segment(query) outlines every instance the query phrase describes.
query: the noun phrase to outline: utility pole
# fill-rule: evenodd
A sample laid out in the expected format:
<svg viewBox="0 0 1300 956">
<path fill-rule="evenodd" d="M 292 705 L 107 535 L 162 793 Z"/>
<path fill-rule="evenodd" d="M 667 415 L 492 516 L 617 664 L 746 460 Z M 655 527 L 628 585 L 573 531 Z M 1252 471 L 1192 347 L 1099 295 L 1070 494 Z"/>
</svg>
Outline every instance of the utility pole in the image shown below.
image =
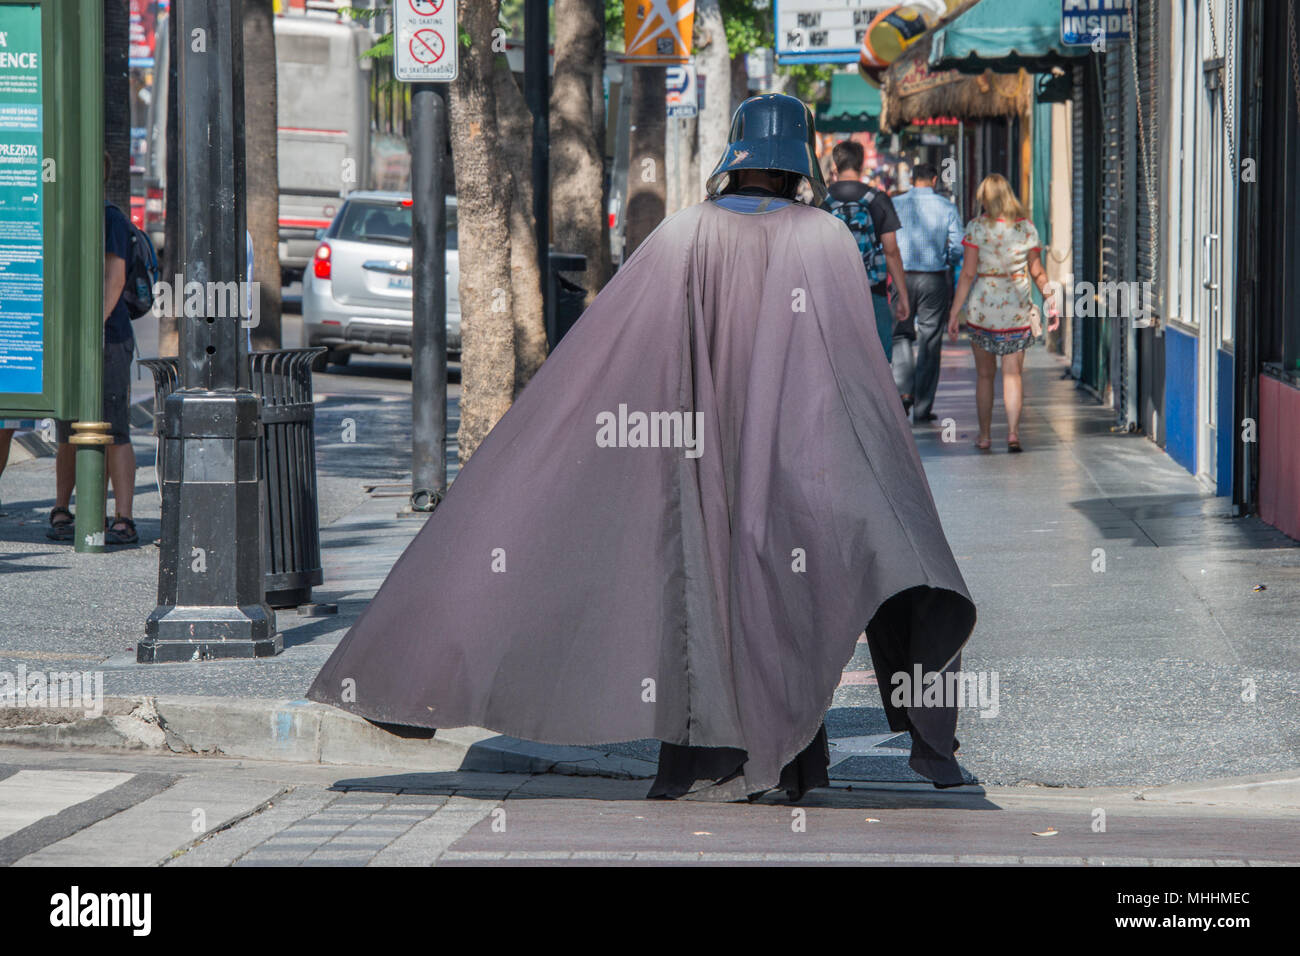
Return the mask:
<svg viewBox="0 0 1300 956">
<path fill-rule="evenodd" d="M 242 0 L 177 0 L 172 9 L 177 37 L 179 161 L 180 265 L 188 289 L 196 282 L 205 291 L 206 315 L 179 316 L 181 387 L 166 399 L 162 529 L 157 608 L 150 616 L 136 654 L 139 662 L 271 656 L 283 649 L 273 613 L 264 600 L 258 467 L 261 403 L 250 387 L 246 335 L 241 323 L 242 295 L 235 295 L 234 315 L 216 315 L 230 298 L 213 292 L 246 279 L 246 254 Z"/>
</svg>

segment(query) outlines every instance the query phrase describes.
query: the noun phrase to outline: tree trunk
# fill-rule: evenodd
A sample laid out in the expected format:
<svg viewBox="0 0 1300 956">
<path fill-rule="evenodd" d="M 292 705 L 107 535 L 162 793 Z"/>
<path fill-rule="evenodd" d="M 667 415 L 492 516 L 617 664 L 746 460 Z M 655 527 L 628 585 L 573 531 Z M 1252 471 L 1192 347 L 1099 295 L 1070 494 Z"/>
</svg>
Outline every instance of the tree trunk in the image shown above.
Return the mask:
<svg viewBox="0 0 1300 956">
<path fill-rule="evenodd" d="M 586 255 L 588 267 L 585 273 L 571 273 L 566 276 L 588 288 L 588 304 L 608 279 L 611 268 L 604 188 L 604 150 L 596 129 L 594 92 L 604 67 L 605 22 L 603 0 L 555 0 L 554 80 L 550 103 L 550 133 L 552 176 L 552 233 L 556 250 Z"/>
<path fill-rule="evenodd" d="M 731 92 L 731 112 L 735 111 L 748 95 L 748 74 L 746 57 L 742 55 L 733 58 L 730 62 Z"/>
<path fill-rule="evenodd" d="M 593 140 L 596 145 L 601 162 L 603 171 L 608 172 L 610 161 L 608 153 L 607 106 L 604 79 L 605 72 L 603 66 L 591 74 L 592 90 L 592 120 Z M 609 205 L 609 191 L 605 178 L 602 174 L 601 182 L 602 194 L 601 198 L 602 222 L 604 237 L 604 247 L 607 251 L 610 246 L 608 234 L 609 224 L 607 213 Z M 602 34 L 602 51 L 607 38 Z M 612 274 L 612 253 L 610 266 Z"/>
<path fill-rule="evenodd" d="M 514 394 L 515 359 L 509 219 L 512 183 L 502 157 L 497 119 L 494 73 L 493 32 L 498 26 L 500 0 L 459 0 L 460 21 L 471 42 L 460 50 L 459 76 L 450 88 L 450 130 L 457 187 L 462 335 L 461 421 L 458 438 L 460 461 L 465 462 L 510 405 Z"/>
<path fill-rule="evenodd" d="M 131 131 L 129 69 L 129 13 L 126 0 L 103 0 L 104 34 L 103 75 L 104 150 L 109 157 L 110 169 L 104 188 L 104 198 L 119 208 L 125 215 L 130 216 L 131 181 Z"/>
<path fill-rule="evenodd" d="M 515 377 L 513 396 L 517 397 L 546 358 L 548 348 L 540 273 L 537 259 L 532 184 L 525 171 L 530 169 L 531 155 L 532 118 L 520 90 L 506 64 L 502 61 L 496 64 L 495 80 L 501 149 L 511 197 L 509 213 L 511 285 L 513 313 L 515 362 Z"/>
<path fill-rule="evenodd" d="M 627 66 L 633 82 L 632 123 L 628 177 L 628 201 L 626 217 L 626 241 L 624 263 L 664 218 L 666 209 L 665 170 L 665 143 L 666 121 L 665 93 L 666 71 L 662 66 Z"/>
<path fill-rule="evenodd" d="M 701 184 L 699 142 L 698 137 L 698 116 L 685 120 L 684 161 L 684 166 L 686 174 L 686 181 L 689 185 L 689 194 L 688 205 L 697 203 L 705 199 L 705 193 Z"/>
<path fill-rule="evenodd" d="M 252 330 L 253 348 L 258 349 L 276 349 L 282 346 L 281 315 L 281 278 L 278 248 L 279 237 L 278 218 L 277 96 L 275 39 L 273 29 L 274 14 L 272 0 L 244 0 L 243 11 L 245 118 L 246 208 L 247 227 L 252 238 L 254 253 L 253 273 L 259 309 L 258 323 Z"/>
<path fill-rule="evenodd" d="M 695 26 L 698 71 L 704 78 L 704 94 L 698 119 L 698 165 L 702 192 L 709 176 L 721 158 L 728 141 L 730 121 L 732 113 L 731 72 L 730 59 L 723 20 L 718 0 L 697 0 Z"/>
<path fill-rule="evenodd" d="M 668 180 L 666 186 L 668 216 L 705 198 L 700 183 L 698 160 L 697 133 L 698 127 L 697 118 L 668 118 L 667 123 L 667 139 L 666 158 L 668 165 Z"/>
</svg>

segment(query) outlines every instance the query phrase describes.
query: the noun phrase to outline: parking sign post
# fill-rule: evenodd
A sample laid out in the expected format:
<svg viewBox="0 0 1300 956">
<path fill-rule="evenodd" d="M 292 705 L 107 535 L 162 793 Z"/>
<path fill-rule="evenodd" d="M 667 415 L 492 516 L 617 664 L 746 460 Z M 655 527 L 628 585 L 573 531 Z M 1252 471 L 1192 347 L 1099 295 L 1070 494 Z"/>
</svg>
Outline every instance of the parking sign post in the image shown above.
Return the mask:
<svg viewBox="0 0 1300 956">
<path fill-rule="evenodd" d="M 434 509 L 446 490 L 446 429 L 447 425 L 445 156 L 447 149 L 447 106 L 445 84 L 457 78 L 457 45 L 456 0 L 395 0 L 394 73 L 397 80 L 412 83 L 412 135 L 411 154 L 413 289 L 412 316 L 412 483 L 410 510 L 424 513 Z"/>
<path fill-rule="evenodd" d="M 446 302 L 445 164 L 447 112 L 445 91 L 432 83 L 419 83 L 412 89 L 413 305 L 412 352 L 412 511 L 432 511 L 446 489 L 447 369 Z"/>
</svg>

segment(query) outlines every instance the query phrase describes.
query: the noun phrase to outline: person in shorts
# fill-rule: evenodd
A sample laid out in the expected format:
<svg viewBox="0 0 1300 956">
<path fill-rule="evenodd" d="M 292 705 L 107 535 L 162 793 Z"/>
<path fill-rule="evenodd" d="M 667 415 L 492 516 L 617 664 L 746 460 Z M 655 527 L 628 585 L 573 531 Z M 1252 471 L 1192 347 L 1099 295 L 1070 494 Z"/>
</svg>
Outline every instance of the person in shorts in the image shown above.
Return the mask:
<svg viewBox="0 0 1300 956">
<path fill-rule="evenodd" d="M 1 477 L 8 463 L 13 435 L 18 430 L 36 430 L 37 424 L 36 420 L 16 419 L 0 419 L 0 475 Z"/>
</svg>

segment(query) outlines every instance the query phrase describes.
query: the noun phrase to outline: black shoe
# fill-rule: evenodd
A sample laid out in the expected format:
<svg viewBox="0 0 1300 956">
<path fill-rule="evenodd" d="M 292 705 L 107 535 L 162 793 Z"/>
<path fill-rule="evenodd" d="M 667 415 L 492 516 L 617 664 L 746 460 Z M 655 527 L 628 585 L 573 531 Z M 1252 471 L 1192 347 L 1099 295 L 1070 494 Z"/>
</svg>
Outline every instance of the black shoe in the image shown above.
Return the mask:
<svg viewBox="0 0 1300 956">
<path fill-rule="evenodd" d="M 938 420 L 938 415 L 932 411 L 916 417 L 918 421 L 927 422 L 932 422 Z"/>
<path fill-rule="evenodd" d="M 49 517 L 49 527 L 46 532 L 46 537 L 51 540 L 58 541 L 70 541 L 74 538 L 75 519 L 73 514 L 67 507 L 57 506 L 51 510 Z"/>
<path fill-rule="evenodd" d="M 139 540 L 135 524 L 132 518 L 116 516 L 110 521 L 106 521 L 106 528 L 105 539 L 107 545 L 128 545 L 137 544 Z"/>
</svg>

